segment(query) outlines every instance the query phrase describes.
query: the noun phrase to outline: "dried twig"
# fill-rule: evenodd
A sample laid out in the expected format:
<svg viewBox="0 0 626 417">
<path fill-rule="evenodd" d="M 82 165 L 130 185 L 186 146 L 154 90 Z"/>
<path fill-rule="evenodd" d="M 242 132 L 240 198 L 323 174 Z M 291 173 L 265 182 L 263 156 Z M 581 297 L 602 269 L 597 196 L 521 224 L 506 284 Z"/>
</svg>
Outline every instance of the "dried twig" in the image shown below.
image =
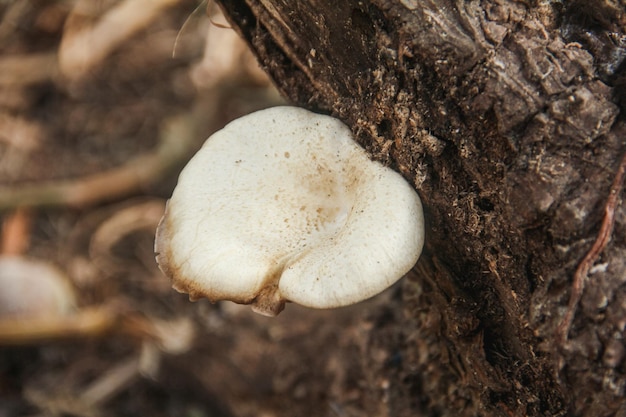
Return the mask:
<svg viewBox="0 0 626 417">
<path fill-rule="evenodd" d="M 613 182 L 611 186 L 609 196 L 605 205 L 605 212 L 599 233 L 593 245 L 578 266 L 575 272 L 573 279 L 570 297 L 566 313 L 557 329 L 557 338 L 558 346 L 563 347 L 567 341 L 568 336 L 573 320 L 575 312 L 583 292 L 586 278 L 590 269 L 593 265 L 610 240 L 614 226 L 615 216 L 615 211 L 619 200 L 618 199 L 622 189 L 626 172 L 626 152 L 623 156 Z"/>
<path fill-rule="evenodd" d="M 120 362 L 103 374 L 95 381 L 88 386 L 80 395 L 80 399 L 85 403 L 93 407 L 98 406 L 105 403 L 129 385 L 140 376 L 139 367 L 140 362 L 138 357 L 132 357 Z"/>
<path fill-rule="evenodd" d="M 104 372 L 95 380 L 88 385 L 81 393 L 79 389 L 71 390 L 64 387 L 56 387 L 47 390 L 27 386 L 23 392 L 26 399 L 41 410 L 47 415 L 57 416 L 66 415 L 74 415 L 84 417 L 97 417 L 105 415 L 100 408 L 110 400 L 132 384 L 136 380 L 140 377 L 139 358 L 137 354 L 119 362 Z"/>
<path fill-rule="evenodd" d="M 58 206 L 63 205 L 77 207 L 82 207 L 131 194 L 142 187 L 157 181 L 170 171 L 172 167 L 182 162 L 191 152 L 196 139 L 195 131 L 196 123 L 191 115 L 175 117 L 168 123 L 163 131 L 161 141 L 157 149 L 150 153 L 131 160 L 119 167 L 100 173 L 75 180 L 70 180 L 48 183 L 28 185 L 22 185 L 14 187 L 0 187 L 0 211 L 22 206 Z"/>
<path fill-rule="evenodd" d="M 25 253 L 30 243 L 30 231 L 32 226 L 33 216 L 30 210 L 23 208 L 18 208 L 4 219 L 2 226 L 2 232 L 0 238 L 0 254 L 5 255 L 21 255 Z"/>
<path fill-rule="evenodd" d="M 35 6 L 29 1 L 20 1 L 16 2 L 5 2 L 5 8 L 1 17 L 0 18 L 0 45 L 7 45 L 10 43 L 10 39 L 15 36 L 17 27 L 27 13 Z"/>
<path fill-rule="evenodd" d="M 84 309 L 72 315 L 64 316 L 49 316 L 30 318 L 0 319 L 0 345 L 22 345 L 41 342 L 46 340 L 79 337 L 99 336 L 112 329 L 119 322 L 119 317 L 110 308 L 100 307 Z"/>
<path fill-rule="evenodd" d="M 14 55 L 0 58 L 0 86 L 26 86 L 52 80 L 56 77 L 58 72 L 57 57 L 55 53 L 43 52 L 45 53 L 36 53 L 24 55 Z"/>
<path fill-rule="evenodd" d="M 125 0 L 116 5 L 109 10 L 93 25 L 84 25 L 87 16 L 83 16 L 83 9 L 93 7 L 92 2 L 84 1 L 78 2 L 68 20 L 59 51 L 59 65 L 64 75 L 72 79 L 78 79 L 100 63 L 114 50 L 125 41 L 150 23 L 166 8 L 174 5 L 180 0 Z"/>
</svg>

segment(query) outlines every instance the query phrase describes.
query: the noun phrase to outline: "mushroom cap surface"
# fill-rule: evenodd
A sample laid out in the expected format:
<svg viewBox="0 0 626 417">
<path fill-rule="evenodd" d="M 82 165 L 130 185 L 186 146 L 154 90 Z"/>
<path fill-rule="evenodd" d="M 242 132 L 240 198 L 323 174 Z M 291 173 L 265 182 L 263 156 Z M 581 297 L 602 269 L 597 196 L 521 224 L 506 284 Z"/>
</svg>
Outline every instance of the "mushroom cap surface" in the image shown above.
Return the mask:
<svg viewBox="0 0 626 417">
<path fill-rule="evenodd" d="M 76 302 L 75 294 L 66 276 L 58 269 L 49 263 L 17 256 L 2 255 L 0 259 L 0 319 L 22 319 L 66 315 L 73 312 Z"/>
<path fill-rule="evenodd" d="M 157 262 L 162 271 L 171 278 L 175 289 L 189 293 L 191 299 L 205 297 L 212 301 L 227 300 L 251 305 L 259 313 L 272 316 L 278 314 L 288 301 L 315 308 L 330 308 L 349 305 L 376 295 L 400 279 L 416 262 L 423 246 L 424 224 L 421 202 L 415 190 L 396 172 L 370 159 L 365 151 L 355 142 L 349 129 L 340 120 L 294 107 L 282 106 L 259 111 L 235 120 L 211 136 L 183 170 L 157 230 L 155 245 Z"/>
</svg>

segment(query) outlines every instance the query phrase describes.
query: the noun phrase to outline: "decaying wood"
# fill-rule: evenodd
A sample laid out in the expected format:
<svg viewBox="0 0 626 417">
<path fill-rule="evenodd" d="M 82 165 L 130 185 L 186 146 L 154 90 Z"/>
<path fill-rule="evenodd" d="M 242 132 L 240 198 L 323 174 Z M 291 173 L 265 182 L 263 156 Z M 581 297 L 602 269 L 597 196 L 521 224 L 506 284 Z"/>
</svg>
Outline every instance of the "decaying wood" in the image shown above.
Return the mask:
<svg viewBox="0 0 626 417">
<path fill-rule="evenodd" d="M 380 403 L 388 415 L 504 415 L 517 416 L 566 415 L 606 416 L 626 414 L 626 367 L 623 333 L 626 326 L 626 212 L 618 194 L 614 205 L 615 226 L 588 268 L 585 286 L 563 342 L 559 326 L 567 312 L 576 270 L 598 237 L 606 205 L 626 147 L 626 129 L 622 111 L 626 45 L 626 6 L 614 0 L 558 2 L 513 1 L 391 0 L 345 1 L 219 0 L 234 27 L 242 34 L 279 88 L 293 103 L 333 114 L 346 122 L 373 157 L 397 169 L 418 189 L 426 208 L 429 222 L 426 252 L 404 285 L 402 302 L 390 306 L 390 320 L 372 329 L 369 350 L 362 355 L 372 381 L 386 380 L 385 389 L 370 388 L 367 402 L 380 415 Z M 386 361 L 377 360 L 372 352 L 387 352 Z"/>
</svg>

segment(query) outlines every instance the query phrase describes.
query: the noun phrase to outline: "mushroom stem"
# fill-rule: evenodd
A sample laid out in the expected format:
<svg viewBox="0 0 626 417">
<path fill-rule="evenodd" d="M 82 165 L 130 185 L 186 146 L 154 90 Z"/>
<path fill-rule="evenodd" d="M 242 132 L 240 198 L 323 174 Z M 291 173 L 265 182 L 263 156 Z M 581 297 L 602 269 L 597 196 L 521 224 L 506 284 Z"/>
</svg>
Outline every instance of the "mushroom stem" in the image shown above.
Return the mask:
<svg viewBox="0 0 626 417">
<path fill-rule="evenodd" d="M 257 313 L 269 317 L 275 317 L 285 308 L 285 301 L 280 294 L 277 282 L 263 288 L 251 304 L 252 310 Z"/>
</svg>

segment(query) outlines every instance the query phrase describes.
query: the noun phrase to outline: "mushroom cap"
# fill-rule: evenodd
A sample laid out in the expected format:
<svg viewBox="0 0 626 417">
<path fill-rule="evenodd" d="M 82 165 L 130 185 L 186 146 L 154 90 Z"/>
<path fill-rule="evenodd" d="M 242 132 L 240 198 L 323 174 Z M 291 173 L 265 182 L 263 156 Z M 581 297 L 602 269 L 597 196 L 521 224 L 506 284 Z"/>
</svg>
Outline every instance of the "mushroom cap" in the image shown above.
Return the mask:
<svg viewBox="0 0 626 417">
<path fill-rule="evenodd" d="M 72 313 L 76 303 L 75 294 L 66 276 L 54 266 L 46 262 L 15 256 L 6 256 L 0 256 L 0 319 L 20 319 L 66 315 Z"/>
<path fill-rule="evenodd" d="M 402 277 L 416 262 L 423 246 L 424 226 L 422 207 L 417 193 L 398 173 L 370 159 L 365 151 L 355 142 L 349 129 L 339 120 L 299 108 L 283 106 L 255 112 L 234 121 L 211 136 L 183 170 L 157 230 L 155 248 L 157 262 L 162 271 L 171 278 L 175 289 L 189 293 L 191 299 L 227 300 L 252 305 L 255 311 L 270 316 L 277 315 L 288 301 L 315 308 L 331 308 L 353 304 L 378 294 Z"/>
</svg>

